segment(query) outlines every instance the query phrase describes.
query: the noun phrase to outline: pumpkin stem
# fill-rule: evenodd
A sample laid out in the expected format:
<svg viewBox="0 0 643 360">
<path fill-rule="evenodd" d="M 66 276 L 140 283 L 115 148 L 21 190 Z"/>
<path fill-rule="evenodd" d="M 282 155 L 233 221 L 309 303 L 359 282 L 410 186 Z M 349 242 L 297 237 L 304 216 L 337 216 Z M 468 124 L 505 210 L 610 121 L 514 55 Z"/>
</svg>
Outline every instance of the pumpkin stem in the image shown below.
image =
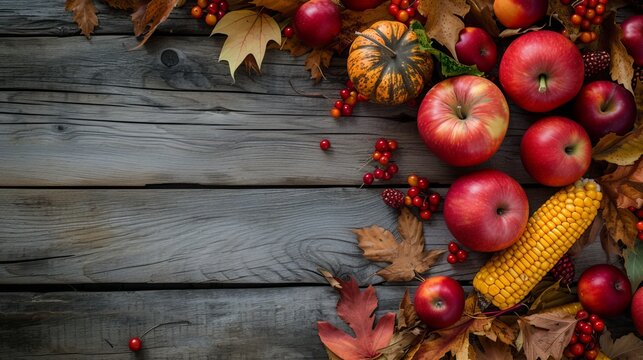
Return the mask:
<svg viewBox="0 0 643 360">
<path fill-rule="evenodd" d="M 361 32 L 358 31 L 354 33 L 359 36 L 362 36 L 373 43 L 388 51 L 390 56 L 394 59 L 397 55 L 396 51 L 395 51 L 389 47 L 384 44 L 377 41 L 372 37 L 371 36 Z"/>
</svg>

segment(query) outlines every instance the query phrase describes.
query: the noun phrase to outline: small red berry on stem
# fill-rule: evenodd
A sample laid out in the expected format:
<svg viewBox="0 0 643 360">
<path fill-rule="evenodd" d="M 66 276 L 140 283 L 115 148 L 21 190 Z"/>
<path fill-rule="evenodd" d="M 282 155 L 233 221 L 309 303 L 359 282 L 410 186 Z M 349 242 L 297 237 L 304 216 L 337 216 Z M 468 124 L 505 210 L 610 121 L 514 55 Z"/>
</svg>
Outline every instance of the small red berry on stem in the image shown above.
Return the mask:
<svg viewBox="0 0 643 360">
<path fill-rule="evenodd" d="M 430 219 L 432 214 L 431 213 L 429 210 L 424 210 L 420 212 L 420 218 L 423 220 L 428 220 Z"/>
<path fill-rule="evenodd" d="M 364 184 L 366 185 L 370 185 L 373 183 L 374 179 L 374 175 L 372 173 L 368 173 L 368 172 L 363 175 L 363 179 L 362 179 Z"/>
<path fill-rule="evenodd" d="M 138 337 L 133 337 L 132 339 L 131 337 L 128 343 L 129 349 L 134 352 L 137 352 L 141 350 L 142 346 L 142 340 Z"/>
<path fill-rule="evenodd" d="M 283 30 L 283 36 L 287 38 L 292 38 L 294 35 L 294 28 L 291 26 L 285 26 Z"/>
<path fill-rule="evenodd" d="M 455 254 L 460 250 L 458 244 L 454 242 L 450 242 L 448 245 L 448 251 L 453 254 Z"/>
</svg>

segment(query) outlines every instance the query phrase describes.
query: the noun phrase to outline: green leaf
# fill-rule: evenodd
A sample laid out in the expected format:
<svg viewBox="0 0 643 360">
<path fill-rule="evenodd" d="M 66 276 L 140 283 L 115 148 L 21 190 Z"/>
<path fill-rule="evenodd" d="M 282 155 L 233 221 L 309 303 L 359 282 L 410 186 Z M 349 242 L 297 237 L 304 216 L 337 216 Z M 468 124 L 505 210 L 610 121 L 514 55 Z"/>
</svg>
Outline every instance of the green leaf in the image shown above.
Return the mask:
<svg viewBox="0 0 643 360">
<path fill-rule="evenodd" d="M 471 66 L 462 64 L 460 63 L 452 57 L 441 51 L 432 47 L 432 43 L 428 37 L 422 25 L 417 21 L 412 21 L 410 25 L 411 30 L 416 33 L 421 49 L 428 52 L 437 58 L 438 62 L 440 63 L 442 76 L 449 77 L 468 74 L 468 75 L 483 76 L 484 72 L 479 71 L 475 65 Z"/>
<path fill-rule="evenodd" d="M 628 248 L 623 251 L 624 260 L 624 264 L 626 271 L 627 275 L 630 280 L 633 290 L 637 289 L 640 284 L 643 280 L 643 241 L 637 241 L 636 247 L 632 248 Z"/>
</svg>

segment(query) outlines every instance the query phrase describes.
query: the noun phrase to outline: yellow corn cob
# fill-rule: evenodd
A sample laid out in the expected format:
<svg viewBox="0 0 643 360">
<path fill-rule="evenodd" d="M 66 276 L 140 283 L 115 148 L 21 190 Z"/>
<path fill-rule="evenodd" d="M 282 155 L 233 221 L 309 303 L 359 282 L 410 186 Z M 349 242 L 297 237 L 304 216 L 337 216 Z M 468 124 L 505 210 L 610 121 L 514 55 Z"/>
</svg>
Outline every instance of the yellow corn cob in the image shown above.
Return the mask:
<svg viewBox="0 0 643 360">
<path fill-rule="evenodd" d="M 510 247 L 495 255 L 482 267 L 473 280 L 474 288 L 500 309 L 506 309 L 520 302 L 559 260 L 590 225 L 597 213 L 602 195 L 598 186 L 593 180 L 583 179 L 562 189 L 545 202 L 530 218 L 526 228 L 519 240 Z"/>
</svg>

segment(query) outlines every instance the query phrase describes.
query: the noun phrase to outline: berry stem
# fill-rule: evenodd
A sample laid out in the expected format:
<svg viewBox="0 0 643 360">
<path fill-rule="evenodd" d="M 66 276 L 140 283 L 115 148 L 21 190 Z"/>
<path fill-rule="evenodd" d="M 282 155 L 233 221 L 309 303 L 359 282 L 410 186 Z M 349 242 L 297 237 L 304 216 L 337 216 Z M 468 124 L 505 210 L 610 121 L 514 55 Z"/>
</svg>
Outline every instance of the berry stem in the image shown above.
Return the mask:
<svg viewBox="0 0 643 360">
<path fill-rule="evenodd" d="M 382 48 L 387 50 L 392 58 L 395 58 L 397 55 L 396 51 L 395 51 L 389 47 L 382 43 L 378 42 L 373 38 L 371 36 L 361 32 L 358 31 L 354 33 L 359 36 L 362 36 L 373 43 Z"/>
<path fill-rule="evenodd" d="M 168 325 L 177 324 L 181 324 L 190 325 L 190 322 L 185 320 L 183 321 L 177 321 L 161 323 L 154 326 L 145 331 L 140 337 L 141 339 L 147 334 L 153 330 L 161 326 Z"/>
<path fill-rule="evenodd" d="M 539 77 L 539 87 L 538 91 L 541 93 L 544 93 L 547 89 L 547 82 L 546 75 L 542 74 L 540 74 Z"/>
</svg>

